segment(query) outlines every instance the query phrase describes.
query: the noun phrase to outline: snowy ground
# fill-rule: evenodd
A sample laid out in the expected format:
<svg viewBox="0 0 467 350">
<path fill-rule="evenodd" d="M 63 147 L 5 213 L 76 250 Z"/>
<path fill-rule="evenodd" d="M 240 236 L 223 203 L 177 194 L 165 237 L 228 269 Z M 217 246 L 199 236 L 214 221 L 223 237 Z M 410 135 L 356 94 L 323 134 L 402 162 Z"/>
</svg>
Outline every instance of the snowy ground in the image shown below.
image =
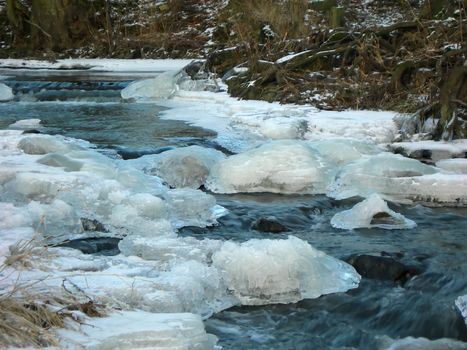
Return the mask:
<svg viewBox="0 0 467 350">
<path fill-rule="evenodd" d="M 79 344 L 91 349 L 113 349 L 117 342 L 124 341 L 126 348 L 195 349 L 215 348 L 215 339 L 205 332 L 201 319 L 234 305 L 262 305 L 272 303 L 287 303 L 358 287 L 360 277 L 351 266 L 315 249 L 306 242 L 292 236 L 285 240 L 251 240 L 240 244 L 209 239 L 201 240 L 177 237 L 177 229 L 187 225 L 203 227 L 215 224 L 217 218 L 226 211 L 217 205 L 214 197 L 196 189 L 201 184 L 216 193 L 257 192 L 325 194 L 338 199 L 360 196 L 368 199 L 351 209 L 361 220 L 355 224 L 345 213 L 336 219 L 340 227 L 369 227 L 375 204 L 395 220 L 393 229 L 414 227 L 415 223 L 388 209 L 384 200 L 409 203 L 418 202 L 439 205 L 467 205 L 467 176 L 463 165 L 432 166 L 386 151 L 386 145 L 396 138 L 398 132 L 393 112 L 353 111 L 338 112 L 320 111 L 309 107 L 232 99 L 224 92 L 203 91 L 213 82 L 193 82 L 183 75 L 170 73 L 128 88 L 121 93 L 125 98 L 138 101 L 151 99 L 168 108 L 163 118 L 182 120 L 218 132 L 216 143 L 235 154 L 228 156 L 207 150 L 189 148 L 129 161 L 106 158 L 86 142 L 59 136 L 22 134 L 21 129 L 37 124 L 38 120 L 18 122 L 8 130 L 0 130 L 0 262 L 4 261 L 18 240 L 32 240 L 32 247 L 22 264 L 14 264 L 1 271 L 0 288 L 7 290 L 19 283 L 38 281 L 33 288 L 41 292 L 60 289 L 63 285 L 84 299 L 91 298 L 116 310 L 122 310 L 102 319 L 84 321 L 89 326 L 57 331 L 62 343 L 72 349 Z M 0 66 L 20 67 L 31 69 L 85 68 L 106 71 L 177 71 L 189 61 L 157 61 L 67 60 L 50 63 L 2 60 Z M 87 255 L 69 248 L 40 248 L 42 242 L 53 244 L 84 236 L 89 237 L 112 236 L 122 238 L 119 246 L 122 253 L 112 257 Z M 94 219 L 103 224 L 109 232 L 84 231 L 81 218 Z M 163 181 L 183 188 L 170 189 L 163 184 Z"/>
</svg>

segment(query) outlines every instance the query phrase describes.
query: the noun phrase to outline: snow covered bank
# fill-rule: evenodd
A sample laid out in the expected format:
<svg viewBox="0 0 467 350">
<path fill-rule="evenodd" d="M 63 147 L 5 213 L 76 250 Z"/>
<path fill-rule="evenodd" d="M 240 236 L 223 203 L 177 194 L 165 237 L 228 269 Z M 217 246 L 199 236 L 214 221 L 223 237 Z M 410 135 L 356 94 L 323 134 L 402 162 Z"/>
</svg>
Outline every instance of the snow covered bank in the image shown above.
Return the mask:
<svg viewBox="0 0 467 350">
<path fill-rule="evenodd" d="M 153 72 L 178 71 L 190 63 L 191 59 L 128 59 L 61 59 L 53 61 L 37 60 L 9 59 L 0 59 L 0 68 L 7 68 L 35 70 L 39 69 L 54 70 L 84 70 L 122 72 Z"/>
</svg>

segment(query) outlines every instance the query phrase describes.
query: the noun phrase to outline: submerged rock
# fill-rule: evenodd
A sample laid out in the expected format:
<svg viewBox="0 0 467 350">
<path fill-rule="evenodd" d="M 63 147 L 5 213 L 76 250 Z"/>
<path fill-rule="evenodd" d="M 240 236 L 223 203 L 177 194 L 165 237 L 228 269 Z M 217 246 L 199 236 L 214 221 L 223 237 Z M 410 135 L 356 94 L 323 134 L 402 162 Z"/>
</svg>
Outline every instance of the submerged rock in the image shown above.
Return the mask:
<svg viewBox="0 0 467 350">
<path fill-rule="evenodd" d="M 360 255 L 353 255 L 346 261 L 353 266 L 362 277 L 373 279 L 387 280 L 391 281 L 404 283 L 409 279 L 418 273 L 417 269 L 406 266 L 392 258 L 364 254 Z"/>
<path fill-rule="evenodd" d="M 83 254 L 96 254 L 108 256 L 118 255 L 120 252 L 118 245 L 121 239 L 113 237 L 96 237 L 90 238 L 77 239 L 58 244 L 57 246 L 62 247 L 66 247 L 80 250 Z"/>
<path fill-rule="evenodd" d="M 95 219 L 81 218 L 81 222 L 84 231 L 95 231 L 107 233 L 109 231 L 102 223 Z"/>
<path fill-rule="evenodd" d="M 277 218 L 273 216 L 267 216 L 269 217 L 264 217 L 260 218 L 253 223 L 251 227 L 252 229 L 263 232 L 280 233 L 289 231 L 289 229 L 277 220 Z"/>
</svg>

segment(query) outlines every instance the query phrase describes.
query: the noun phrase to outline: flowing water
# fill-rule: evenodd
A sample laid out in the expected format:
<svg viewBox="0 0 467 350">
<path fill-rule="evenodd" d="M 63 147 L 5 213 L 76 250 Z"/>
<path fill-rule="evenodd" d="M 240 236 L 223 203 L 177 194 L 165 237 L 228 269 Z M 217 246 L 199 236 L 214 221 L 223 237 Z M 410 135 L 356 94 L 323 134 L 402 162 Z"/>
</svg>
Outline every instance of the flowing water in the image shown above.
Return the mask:
<svg viewBox="0 0 467 350">
<path fill-rule="evenodd" d="M 467 242 L 465 238 L 467 223 L 467 208 L 429 208 L 418 205 L 391 207 L 417 223 L 417 227 L 410 230 L 365 229 L 349 231 L 335 229 L 328 224 L 334 214 L 355 205 L 356 200 L 337 201 L 324 196 L 255 194 L 215 195 L 218 203 L 229 210 L 229 214 L 219 219 L 219 226 L 207 228 L 184 227 L 179 231 L 180 235 L 201 238 L 242 241 L 254 238 L 282 239 L 289 235 L 295 235 L 330 255 L 343 259 L 353 254 L 383 254 L 395 257 L 405 264 L 416 268 L 420 273 L 402 285 L 394 282 L 363 278 L 359 288 L 348 292 L 329 295 L 293 304 L 250 307 L 237 307 L 220 312 L 205 321 L 206 330 L 219 337 L 219 344 L 225 349 L 376 349 L 382 337 L 400 338 L 409 336 L 433 339 L 449 338 L 467 341 L 467 332 L 463 320 L 453 303 L 456 298 L 467 293 Z M 60 81 L 50 79 L 30 80 L 23 77 L 17 80 L 13 78 L 3 81 L 14 89 L 18 101 L 0 104 L 0 128 L 4 129 L 17 120 L 38 118 L 42 121 L 38 131 L 51 134 L 59 134 L 90 141 L 103 153 L 111 157 L 135 158 L 143 154 L 158 153 L 170 148 L 191 145 L 213 147 L 214 132 L 187 125 L 182 122 L 158 119 L 158 114 L 164 109 L 152 103 L 128 103 L 121 101 L 119 93 L 129 82 L 113 79 L 95 81 L 75 79 Z M 291 231 L 281 234 L 261 233 L 250 228 L 256 219 L 273 215 Z"/>
</svg>

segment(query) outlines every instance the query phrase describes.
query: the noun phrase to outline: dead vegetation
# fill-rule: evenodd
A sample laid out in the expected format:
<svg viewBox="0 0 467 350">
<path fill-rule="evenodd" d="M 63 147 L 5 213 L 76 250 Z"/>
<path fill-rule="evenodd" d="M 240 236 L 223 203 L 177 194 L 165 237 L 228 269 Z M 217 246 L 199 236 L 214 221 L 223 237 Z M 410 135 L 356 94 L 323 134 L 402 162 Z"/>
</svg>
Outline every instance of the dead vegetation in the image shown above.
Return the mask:
<svg viewBox="0 0 467 350">
<path fill-rule="evenodd" d="M 37 261 L 39 256 L 45 255 L 45 248 L 38 247 L 33 238 L 32 240 L 21 242 L 10 248 L 10 254 L 0 266 L 0 348 L 12 347 L 36 347 L 59 346 L 58 340 L 53 330 L 57 328 L 66 328 L 70 323 L 81 324 L 85 315 L 91 317 L 102 317 L 105 313 L 105 306 L 97 303 L 83 292 L 72 284 L 73 290 L 67 287 L 71 282 L 64 279 L 61 288 L 52 288 L 47 283 L 47 279 L 51 277 L 25 282 L 20 282 L 21 271 L 32 267 L 32 261 Z"/>
</svg>

